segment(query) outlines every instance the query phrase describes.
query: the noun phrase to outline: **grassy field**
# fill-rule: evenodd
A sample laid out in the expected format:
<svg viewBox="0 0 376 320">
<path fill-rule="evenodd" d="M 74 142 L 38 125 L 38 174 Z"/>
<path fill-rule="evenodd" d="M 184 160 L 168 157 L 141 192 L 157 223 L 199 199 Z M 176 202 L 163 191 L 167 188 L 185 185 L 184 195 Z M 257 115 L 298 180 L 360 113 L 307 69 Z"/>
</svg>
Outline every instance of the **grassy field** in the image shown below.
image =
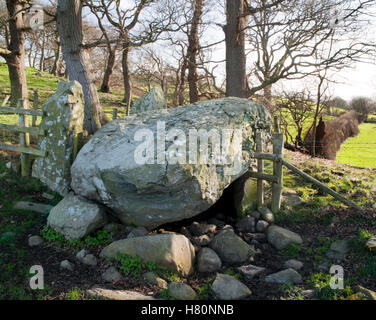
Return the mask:
<svg viewBox="0 0 376 320">
<path fill-rule="evenodd" d="M 350 138 L 341 146 L 341 150 L 337 155 L 337 162 L 339 163 L 351 165 L 363 168 L 369 167 L 370 168 L 376 168 L 376 123 L 364 123 L 359 126 L 360 133 L 357 137 Z"/>
</svg>

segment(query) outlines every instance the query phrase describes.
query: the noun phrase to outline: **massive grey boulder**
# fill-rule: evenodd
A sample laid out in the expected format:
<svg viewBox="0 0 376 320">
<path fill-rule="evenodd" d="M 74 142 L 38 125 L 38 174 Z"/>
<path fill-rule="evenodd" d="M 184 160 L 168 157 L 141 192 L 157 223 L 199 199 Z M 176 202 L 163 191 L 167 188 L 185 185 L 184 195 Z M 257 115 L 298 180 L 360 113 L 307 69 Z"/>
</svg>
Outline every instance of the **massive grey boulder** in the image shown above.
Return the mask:
<svg viewBox="0 0 376 320">
<path fill-rule="evenodd" d="M 153 87 L 150 92 L 136 101 L 133 105 L 130 112 L 131 115 L 160 109 L 166 109 L 167 105 L 167 102 L 165 98 L 163 90 L 159 87 Z"/>
<path fill-rule="evenodd" d="M 99 228 L 105 225 L 107 221 L 106 213 L 103 207 L 84 198 L 71 193 L 64 198 L 61 202 L 50 211 L 47 222 L 50 227 L 62 234 L 69 240 L 82 238 Z"/>
<path fill-rule="evenodd" d="M 167 110 L 159 110 L 112 121 L 96 133 L 93 137 L 81 150 L 72 167 L 72 187 L 75 193 L 110 207 L 123 223 L 153 228 L 163 224 L 190 218 L 210 208 L 222 195 L 224 190 L 234 181 L 246 173 L 250 167 L 256 130 L 263 130 L 266 134 L 271 133 L 272 124 L 270 115 L 263 106 L 247 100 L 238 98 L 227 98 L 203 102 Z M 205 149 L 205 136 L 209 140 Z"/>
<path fill-rule="evenodd" d="M 38 145 L 38 149 L 47 151 L 47 156 L 38 158 L 34 163 L 32 171 L 33 177 L 39 179 L 51 189 L 65 196 L 70 191 L 71 174 L 70 170 L 77 144 L 77 136 L 83 132 L 84 108 L 84 101 L 81 84 L 76 81 L 68 82 L 61 81 L 56 92 L 43 106 L 43 111 L 45 115 L 39 127 L 46 135 L 39 139 Z"/>
<path fill-rule="evenodd" d="M 102 258 L 117 259 L 119 253 L 138 257 L 147 262 L 153 262 L 170 270 L 178 273 L 184 276 L 191 274 L 193 272 L 195 255 L 194 247 L 186 237 L 182 235 L 172 234 L 159 234 L 155 235 L 152 235 L 127 239 L 116 241 L 103 249 L 100 255 Z"/>
</svg>

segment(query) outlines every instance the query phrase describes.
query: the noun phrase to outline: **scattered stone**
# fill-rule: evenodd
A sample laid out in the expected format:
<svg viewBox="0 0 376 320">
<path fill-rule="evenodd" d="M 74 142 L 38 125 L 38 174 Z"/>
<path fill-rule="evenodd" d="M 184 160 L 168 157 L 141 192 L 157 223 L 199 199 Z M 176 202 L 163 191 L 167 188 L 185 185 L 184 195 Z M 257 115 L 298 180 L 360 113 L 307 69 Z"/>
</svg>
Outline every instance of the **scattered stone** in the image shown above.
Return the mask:
<svg viewBox="0 0 376 320">
<path fill-rule="evenodd" d="M 99 205 L 84 198 L 70 193 L 56 206 L 51 211 L 48 217 L 48 224 L 49 226 L 65 236 L 69 240 L 82 238 L 106 224 L 107 220 L 104 208 Z"/>
<path fill-rule="evenodd" d="M 365 295 L 365 297 L 369 300 L 376 300 L 376 292 L 375 292 L 364 287 L 358 285 L 356 288 L 356 290 L 357 290 L 361 293 Z"/>
<path fill-rule="evenodd" d="M 137 292 L 125 290 L 111 290 L 97 287 L 93 287 L 92 289 L 86 291 L 86 294 L 93 297 L 98 297 L 113 300 L 155 300 L 155 298 L 141 294 Z"/>
<path fill-rule="evenodd" d="M 274 223 L 274 215 L 269 208 L 265 207 L 261 207 L 257 209 L 260 212 L 262 219 L 266 221 L 270 224 Z"/>
<path fill-rule="evenodd" d="M 222 229 L 223 230 L 229 230 L 234 231 L 233 227 L 231 226 L 233 225 L 227 225 L 229 224 L 225 225 L 224 225 Z"/>
<path fill-rule="evenodd" d="M 195 222 L 193 222 L 189 229 L 192 235 L 195 236 L 200 236 L 209 233 L 215 233 L 216 231 L 216 225 L 212 224 L 207 224 Z"/>
<path fill-rule="evenodd" d="M 255 218 L 257 221 L 261 216 L 261 214 L 257 211 L 253 211 L 250 215 L 250 216 Z"/>
<path fill-rule="evenodd" d="M 221 228 L 226 224 L 223 221 L 219 220 L 216 218 L 212 218 L 208 220 L 209 225 L 210 224 L 212 224 L 216 225 L 217 228 Z"/>
<path fill-rule="evenodd" d="M 192 236 L 188 229 L 185 227 L 183 227 L 181 228 L 179 233 L 187 237 L 187 238 L 191 238 Z"/>
<path fill-rule="evenodd" d="M 266 270 L 265 268 L 256 266 L 249 264 L 251 265 L 247 265 L 239 267 L 237 270 L 243 274 L 245 278 L 249 279 L 250 280 L 253 278 Z"/>
<path fill-rule="evenodd" d="M 282 195 L 282 202 L 288 207 L 292 208 L 302 203 L 303 201 L 294 190 L 287 190 L 289 191 L 284 191 Z"/>
<path fill-rule="evenodd" d="M 240 218 L 236 224 L 236 227 L 239 231 L 244 232 L 253 232 L 253 231 L 255 228 L 256 222 L 254 217 L 249 216 L 245 216 L 245 217 Z"/>
<path fill-rule="evenodd" d="M 28 202 L 22 201 L 20 201 L 15 204 L 14 209 L 21 210 L 25 210 L 34 212 L 46 215 L 48 215 L 53 208 L 53 206 L 39 203 Z"/>
<path fill-rule="evenodd" d="M 44 242 L 43 238 L 37 235 L 29 237 L 28 241 L 28 245 L 31 247 L 40 246 Z"/>
<path fill-rule="evenodd" d="M 269 226 L 269 223 L 263 220 L 259 220 L 257 223 L 256 227 L 256 231 L 260 233 L 265 232 Z"/>
<path fill-rule="evenodd" d="M 366 243 L 366 247 L 368 250 L 375 251 L 376 249 L 376 237 L 371 237 Z"/>
<path fill-rule="evenodd" d="M 164 93 L 161 87 L 155 87 L 150 90 L 151 91 L 136 101 L 135 102 L 132 107 L 130 113 L 131 115 L 151 111 L 162 109 L 166 109 L 167 108 L 167 104 Z"/>
<path fill-rule="evenodd" d="M 329 258 L 339 261 L 341 261 L 346 258 L 347 255 L 350 249 L 349 244 L 349 240 L 343 239 L 345 240 L 339 240 L 331 244 L 330 249 L 326 252 L 326 256 Z"/>
<path fill-rule="evenodd" d="M 180 282 L 175 282 L 168 284 L 168 292 L 170 296 L 178 300 L 194 300 L 198 297 L 197 296 L 196 292 L 188 285 Z"/>
<path fill-rule="evenodd" d="M 96 266 L 97 264 L 97 259 L 93 254 L 89 254 L 87 255 L 81 260 L 83 264 L 91 266 Z"/>
<path fill-rule="evenodd" d="M 237 300 L 244 299 L 251 295 L 252 293 L 248 287 L 233 277 L 229 275 L 223 274 L 217 274 L 216 278 L 212 285 L 212 289 L 216 295 L 218 299 L 223 300 Z"/>
<path fill-rule="evenodd" d="M 60 265 L 60 269 L 65 269 L 71 271 L 75 270 L 74 269 L 74 265 L 70 262 L 67 260 L 63 260 L 65 261 L 62 261 Z"/>
<path fill-rule="evenodd" d="M 212 207 L 222 196 L 225 189 L 248 171 L 252 162 L 253 152 L 249 145 L 254 144 L 254 130 L 262 131 L 266 139 L 270 136 L 272 129 L 271 116 L 263 106 L 249 100 L 233 97 L 206 101 L 185 106 L 124 117 L 110 122 L 97 131 L 94 135 L 80 150 L 71 168 L 72 178 L 71 186 L 76 194 L 108 206 L 123 224 L 134 224 L 152 229 L 164 224 L 194 217 Z M 227 159 L 234 159 L 238 153 L 238 149 L 243 146 L 242 160 L 234 175 L 233 165 L 222 166 L 219 171 L 216 163 L 189 164 L 174 160 L 178 155 L 170 150 L 182 150 L 183 137 L 188 136 L 189 130 L 213 127 L 218 128 L 235 129 L 242 130 L 244 134 L 233 141 Z M 156 136 L 177 128 L 185 134 L 177 136 L 173 142 L 166 144 L 168 148 L 166 165 L 157 165 L 157 158 L 143 160 L 144 152 L 149 150 Z M 135 142 L 135 134 L 143 131 L 149 133 L 144 141 Z M 162 129 L 158 124 L 163 123 L 167 125 Z M 154 161 L 155 165 L 150 165 L 150 160 Z"/>
<path fill-rule="evenodd" d="M 116 282 L 122 279 L 122 275 L 120 273 L 116 268 L 117 267 L 111 266 L 113 267 L 109 267 L 102 275 L 102 278 L 104 281 L 112 283 L 112 282 Z"/>
<path fill-rule="evenodd" d="M 314 298 L 315 292 L 313 289 L 308 289 L 306 290 L 302 290 L 301 293 L 302 296 L 308 299 L 310 299 Z"/>
<path fill-rule="evenodd" d="M 284 267 L 288 269 L 289 268 L 296 270 L 300 270 L 303 266 L 303 263 L 295 259 L 291 259 L 287 261 L 286 261 L 284 265 Z"/>
<path fill-rule="evenodd" d="M 178 273 L 184 276 L 191 274 L 193 271 L 195 255 L 194 247 L 189 240 L 185 236 L 176 234 L 157 234 L 155 235 L 151 235 L 116 241 L 103 249 L 100 255 L 103 258 L 117 258 L 118 253 L 128 254 L 133 256 L 136 255 L 146 262 L 153 262 L 170 270 Z"/>
<path fill-rule="evenodd" d="M 207 235 L 203 235 L 199 237 L 195 237 L 192 239 L 192 243 L 198 246 L 206 246 L 210 243 L 212 239 Z"/>
<path fill-rule="evenodd" d="M 219 256 L 223 262 L 231 264 L 241 263 L 247 261 L 250 256 L 254 254 L 254 248 L 248 244 L 235 234 L 233 230 L 223 230 L 215 236 L 213 240 L 211 241 L 210 246 Z"/>
<path fill-rule="evenodd" d="M 32 170 L 32 176 L 40 180 L 44 183 L 52 190 L 59 193 L 60 195 L 65 196 L 69 193 L 71 181 L 71 166 L 78 134 L 83 133 L 84 111 L 84 98 L 81 84 L 77 81 L 67 82 L 60 80 L 56 93 L 50 97 L 43 107 L 44 116 L 38 128 L 46 134 L 38 139 L 38 149 L 48 151 L 46 157 L 38 157 L 34 162 Z"/>
<path fill-rule="evenodd" d="M 163 279 L 159 277 L 153 272 L 148 272 L 144 274 L 144 276 L 145 280 L 150 283 L 157 286 L 162 289 L 167 289 L 168 287 L 168 283 Z"/>
<path fill-rule="evenodd" d="M 132 238 L 146 236 L 148 234 L 148 230 L 146 228 L 142 227 L 136 227 L 138 228 L 134 228 L 128 235 L 127 238 Z"/>
<path fill-rule="evenodd" d="M 82 261 L 87 254 L 88 254 L 86 250 L 84 249 L 80 250 L 76 255 L 76 258 L 80 261 Z"/>
<path fill-rule="evenodd" d="M 273 225 L 268 228 L 267 232 L 267 236 L 268 242 L 274 246 L 277 250 L 281 250 L 285 248 L 289 245 L 293 243 L 298 244 L 302 244 L 303 242 L 302 238 L 297 234 L 289 230 Z"/>
<path fill-rule="evenodd" d="M 46 199 L 51 201 L 55 198 L 54 195 L 52 195 L 48 193 L 45 193 L 45 191 L 42 195 L 42 197 Z"/>
<path fill-rule="evenodd" d="M 248 241 L 253 240 L 251 241 L 255 240 L 259 242 L 263 242 L 266 241 L 266 237 L 265 233 L 247 233 L 243 235 L 246 240 Z"/>
<path fill-rule="evenodd" d="M 198 271 L 204 273 L 210 273 L 218 271 L 222 266 L 222 263 L 219 257 L 214 250 L 213 250 L 209 248 L 203 248 L 199 251 L 198 255 L 197 260 Z"/>
<path fill-rule="evenodd" d="M 265 277 L 265 281 L 269 283 L 288 284 L 286 283 L 294 284 L 301 283 L 302 281 L 302 277 L 298 272 L 293 269 L 289 268 L 290 269 L 283 270 Z"/>
</svg>

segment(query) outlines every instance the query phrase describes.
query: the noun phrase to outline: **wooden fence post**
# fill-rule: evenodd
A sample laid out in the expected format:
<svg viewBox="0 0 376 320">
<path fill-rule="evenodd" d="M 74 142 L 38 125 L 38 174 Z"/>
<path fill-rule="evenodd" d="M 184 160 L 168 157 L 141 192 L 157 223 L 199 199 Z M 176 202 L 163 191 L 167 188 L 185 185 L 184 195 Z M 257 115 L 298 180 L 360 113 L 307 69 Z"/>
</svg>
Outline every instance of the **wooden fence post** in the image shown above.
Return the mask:
<svg viewBox="0 0 376 320">
<path fill-rule="evenodd" d="M 258 208 L 262 207 L 264 204 L 264 186 L 263 179 L 259 178 L 258 180 L 257 178 L 257 204 Z M 262 138 L 262 134 L 261 132 L 256 134 L 256 153 L 260 153 L 260 155 L 263 151 Z M 264 160 L 260 157 L 257 161 L 257 169 L 259 174 L 263 174 L 264 170 Z"/>
<path fill-rule="evenodd" d="M 39 101 L 38 90 L 34 90 L 34 95 L 33 106 L 33 110 L 38 110 L 38 105 Z M 32 127 L 36 127 L 37 117 L 38 116 L 33 116 L 32 119 Z"/>
<path fill-rule="evenodd" d="M 26 177 L 30 175 L 30 166 L 31 164 L 29 155 L 25 153 L 21 153 L 21 173 L 23 177 Z M 20 140 L 20 146 L 24 148 L 26 148 L 30 146 L 30 138 L 29 133 L 26 133 L 22 132 L 19 134 Z M 27 127 L 27 121 L 24 114 L 19 114 L 19 125 L 22 129 L 23 128 Z M 25 106 L 26 100 L 19 99 L 18 102 L 18 108 L 21 109 L 26 109 Z"/>
<path fill-rule="evenodd" d="M 272 187 L 272 207 L 271 209 L 274 214 L 276 214 L 280 211 L 282 194 L 283 184 L 283 172 L 282 161 L 284 142 L 284 135 L 279 132 L 279 126 L 278 119 L 276 116 L 274 119 L 274 127 L 276 132 L 273 135 L 273 154 L 278 157 L 273 163 L 273 175 L 277 178 L 277 182 L 273 182 Z"/>
</svg>

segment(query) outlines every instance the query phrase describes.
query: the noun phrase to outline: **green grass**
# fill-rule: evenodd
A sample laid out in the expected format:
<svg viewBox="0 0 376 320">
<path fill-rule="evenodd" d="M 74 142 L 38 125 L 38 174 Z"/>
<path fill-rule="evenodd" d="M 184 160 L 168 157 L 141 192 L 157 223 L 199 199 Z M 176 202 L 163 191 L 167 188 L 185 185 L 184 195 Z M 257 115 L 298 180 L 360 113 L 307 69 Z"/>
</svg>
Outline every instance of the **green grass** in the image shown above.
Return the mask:
<svg viewBox="0 0 376 320">
<path fill-rule="evenodd" d="M 340 151 L 337 155 L 337 162 L 344 164 L 351 165 L 363 168 L 369 167 L 370 168 L 376 168 L 376 123 L 364 123 L 359 126 L 360 132 L 358 136 L 348 139 L 341 147 Z"/>
</svg>

